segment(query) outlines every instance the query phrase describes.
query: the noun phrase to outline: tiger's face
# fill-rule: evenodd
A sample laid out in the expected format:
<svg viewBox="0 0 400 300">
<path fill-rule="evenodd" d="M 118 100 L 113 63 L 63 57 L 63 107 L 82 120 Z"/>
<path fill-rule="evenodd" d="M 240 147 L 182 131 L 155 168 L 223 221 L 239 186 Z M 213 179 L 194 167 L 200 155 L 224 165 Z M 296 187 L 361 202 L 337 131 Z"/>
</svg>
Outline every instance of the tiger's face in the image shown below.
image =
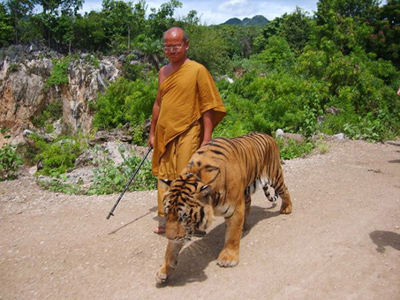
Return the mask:
<svg viewBox="0 0 400 300">
<path fill-rule="evenodd" d="M 171 240 L 182 242 L 190 240 L 196 229 L 197 230 L 206 230 L 210 225 L 213 219 L 213 211 L 211 197 L 211 188 L 200 181 L 200 179 L 195 175 L 189 173 L 181 176 L 169 185 L 169 189 L 164 195 L 163 200 L 166 217 L 166 236 Z"/>
</svg>

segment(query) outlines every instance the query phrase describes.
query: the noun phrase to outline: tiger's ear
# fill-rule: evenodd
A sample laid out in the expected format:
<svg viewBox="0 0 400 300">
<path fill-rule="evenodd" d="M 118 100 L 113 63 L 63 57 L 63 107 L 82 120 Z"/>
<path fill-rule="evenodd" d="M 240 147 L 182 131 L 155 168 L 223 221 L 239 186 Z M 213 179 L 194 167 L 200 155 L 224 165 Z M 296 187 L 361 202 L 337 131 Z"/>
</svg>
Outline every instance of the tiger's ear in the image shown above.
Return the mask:
<svg viewBox="0 0 400 300">
<path fill-rule="evenodd" d="M 169 189 L 172 182 L 171 180 L 165 179 L 160 179 L 159 182 L 161 187 L 165 189 Z"/>
</svg>

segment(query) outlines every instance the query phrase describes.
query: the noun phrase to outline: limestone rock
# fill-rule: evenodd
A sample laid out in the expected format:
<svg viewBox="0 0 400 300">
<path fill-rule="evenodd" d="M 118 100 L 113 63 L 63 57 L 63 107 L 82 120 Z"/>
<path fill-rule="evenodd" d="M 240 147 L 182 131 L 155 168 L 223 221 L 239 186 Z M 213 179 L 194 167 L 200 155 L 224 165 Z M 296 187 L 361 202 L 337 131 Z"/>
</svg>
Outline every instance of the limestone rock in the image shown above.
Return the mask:
<svg viewBox="0 0 400 300">
<path fill-rule="evenodd" d="M 63 57 L 51 50 L 41 48 L 36 45 L 28 46 L 14 46 L 0 50 L 0 127 L 10 129 L 11 141 L 21 140 L 23 129 L 33 129 L 32 119 L 41 113 L 51 101 L 62 101 L 63 107 L 62 117 L 65 124 L 74 132 L 79 130 L 85 133 L 91 131 L 93 114 L 90 108 L 90 103 L 96 101 L 98 93 L 104 90 L 111 82 L 116 80 L 121 74 L 121 66 L 116 57 L 104 57 L 100 60 L 98 65 L 91 64 L 85 57 L 75 60 L 71 60 L 68 70 L 68 83 L 60 86 L 45 87 L 46 82 L 50 75 L 53 67 L 52 59 L 59 59 Z"/>
</svg>

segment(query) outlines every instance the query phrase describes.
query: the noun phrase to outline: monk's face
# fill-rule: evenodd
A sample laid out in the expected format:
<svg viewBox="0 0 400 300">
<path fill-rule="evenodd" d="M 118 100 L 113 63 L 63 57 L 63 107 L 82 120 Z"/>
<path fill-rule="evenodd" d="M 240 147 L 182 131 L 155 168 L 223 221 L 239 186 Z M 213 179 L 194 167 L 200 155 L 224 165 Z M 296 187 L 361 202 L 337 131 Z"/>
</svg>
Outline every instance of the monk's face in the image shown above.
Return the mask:
<svg viewBox="0 0 400 300">
<path fill-rule="evenodd" d="M 189 48 L 189 42 L 184 40 L 184 34 L 183 30 L 174 28 L 167 31 L 164 36 L 164 51 L 166 56 L 170 62 L 176 63 L 183 62 L 186 58 L 186 53 Z"/>
</svg>

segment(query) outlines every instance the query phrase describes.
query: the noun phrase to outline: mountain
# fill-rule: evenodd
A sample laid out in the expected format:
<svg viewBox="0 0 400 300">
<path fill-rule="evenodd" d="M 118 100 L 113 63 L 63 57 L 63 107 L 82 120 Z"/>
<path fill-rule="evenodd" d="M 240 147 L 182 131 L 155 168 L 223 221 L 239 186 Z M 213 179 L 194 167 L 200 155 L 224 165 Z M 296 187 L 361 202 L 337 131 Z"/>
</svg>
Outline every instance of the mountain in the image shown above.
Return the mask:
<svg viewBox="0 0 400 300">
<path fill-rule="evenodd" d="M 269 20 L 264 17 L 265 16 L 259 15 L 257 15 L 252 18 L 245 18 L 242 20 L 241 20 L 238 18 L 232 18 L 223 23 L 222 25 L 230 25 L 249 26 L 264 26 L 269 23 Z"/>
<path fill-rule="evenodd" d="M 224 23 L 222 24 L 225 25 L 241 25 L 242 23 L 242 21 L 238 18 L 232 18 L 228 20 Z"/>
</svg>

